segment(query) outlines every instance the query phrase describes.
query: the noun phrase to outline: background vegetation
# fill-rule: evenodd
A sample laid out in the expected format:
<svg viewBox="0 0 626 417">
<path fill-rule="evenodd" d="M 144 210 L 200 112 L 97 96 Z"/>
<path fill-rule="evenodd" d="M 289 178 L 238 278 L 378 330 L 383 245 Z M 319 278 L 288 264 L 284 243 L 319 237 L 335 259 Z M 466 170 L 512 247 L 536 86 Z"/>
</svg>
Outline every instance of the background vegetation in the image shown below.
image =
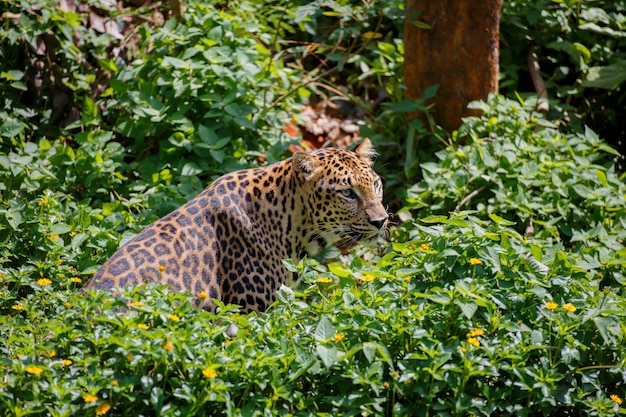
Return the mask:
<svg viewBox="0 0 626 417">
<path fill-rule="evenodd" d="M 161 5 L 89 2 L 74 7 L 54 1 L 10 0 L 3 4 L 0 57 L 0 358 L 0 415 L 407 415 L 609 416 L 626 414 L 626 276 L 626 191 L 617 148 L 623 139 L 625 6 L 620 2 L 514 1 L 504 5 L 502 28 L 502 93 L 475 105 L 485 112 L 448 136 L 432 135 L 406 116 L 411 110 L 426 110 L 422 101 L 404 101 L 400 79 L 404 49 L 401 38 L 403 2 L 189 2 L 179 23 Z M 290 267 L 301 273 L 304 282 L 295 290 L 281 289 L 279 300 L 266 314 L 243 316 L 227 305 L 214 314 L 192 309 L 187 296 L 153 286 L 129 291 L 121 298 L 77 289 L 121 243 L 146 225 L 181 204 L 223 172 L 282 159 L 297 140 L 287 132 L 306 103 L 330 96 L 344 104 L 345 117 L 358 118 L 362 136 L 371 136 L 381 152 L 379 167 L 386 177 L 386 195 L 398 218 L 389 242 L 345 256 L 332 251 L 326 264 L 311 259 Z M 537 49 L 551 97 L 550 113 L 537 112 L 523 61 L 530 47 Z M 232 322 L 241 329 L 235 339 L 226 335 Z"/>
</svg>

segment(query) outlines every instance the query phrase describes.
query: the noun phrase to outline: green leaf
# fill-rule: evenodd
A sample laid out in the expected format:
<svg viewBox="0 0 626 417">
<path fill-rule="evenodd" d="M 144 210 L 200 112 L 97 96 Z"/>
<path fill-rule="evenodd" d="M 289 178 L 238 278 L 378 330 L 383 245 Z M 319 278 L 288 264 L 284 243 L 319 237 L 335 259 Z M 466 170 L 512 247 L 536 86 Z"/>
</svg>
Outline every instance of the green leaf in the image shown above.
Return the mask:
<svg viewBox="0 0 626 417">
<path fill-rule="evenodd" d="M 323 316 L 317 325 L 315 332 L 315 339 L 320 342 L 326 342 L 335 336 L 335 328 L 327 316 Z"/>
<path fill-rule="evenodd" d="M 335 262 L 333 263 L 328 264 L 328 269 L 334 274 L 341 278 L 347 278 L 353 276 L 353 272 L 342 264 L 340 263 Z"/>
<path fill-rule="evenodd" d="M 454 302 L 460 307 L 462 312 L 467 319 L 471 319 L 477 311 L 478 307 L 475 302 L 464 302 L 457 300 Z"/>
<path fill-rule="evenodd" d="M 604 66 L 597 66 L 589 68 L 587 75 L 581 83 L 583 87 L 592 88 L 599 88 L 613 90 L 615 89 L 626 80 L 626 61 L 621 61 L 615 64 Z"/>
<path fill-rule="evenodd" d="M 327 347 L 319 343 L 316 347 L 317 352 L 327 369 L 331 368 L 337 361 L 338 357 L 338 350 L 335 346 Z"/>
<path fill-rule="evenodd" d="M 493 213 L 491 213 L 490 215 L 489 213 L 489 218 L 493 220 L 496 224 L 503 226 L 511 226 L 516 224 L 516 223 L 505 219 Z"/>
</svg>

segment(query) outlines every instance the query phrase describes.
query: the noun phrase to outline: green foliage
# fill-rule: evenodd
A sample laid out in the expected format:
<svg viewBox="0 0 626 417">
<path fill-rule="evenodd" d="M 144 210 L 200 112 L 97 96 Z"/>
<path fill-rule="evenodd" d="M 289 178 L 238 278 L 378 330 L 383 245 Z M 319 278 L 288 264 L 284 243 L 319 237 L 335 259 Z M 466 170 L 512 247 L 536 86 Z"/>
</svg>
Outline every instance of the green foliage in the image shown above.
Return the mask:
<svg viewBox="0 0 626 417">
<path fill-rule="evenodd" d="M 583 133 L 563 134 L 550 122 L 534 111 L 535 103 L 508 100 L 494 95 L 489 102 L 474 104 L 485 113 L 481 118 L 471 118 L 459 131 L 458 144 L 437 153 L 440 163 L 424 163 L 424 180 L 408 190 L 408 210 L 428 206 L 435 213 L 473 209 L 483 217 L 495 216 L 515 223 L 518 232 L 543 240 L 563 245 L 579 255 L 586 269 L 600 272 L 623 284 L 626 279 L 623 272 L 623 257 L 626 252 L 622 243 L 626 237 L 626 214 L 623 209 L 626 205 L 626 188 L 609 159 L 618 153 L 609 147 L 588 129 Z"/>
<path fill-rule="evenodd" d="M 622 113 L 618 110 L 626 103 L 625 84 L 626 6 L 623 2 L 597 1 L 516 0 L 503 2 L 501 29 L 502 37 L 501 67 L 503 71 L 503 79 L 500 88 L 506 95 L 518 91 L 528 91 L 532 89 L 525 74 L 528 70 L 526 59 L 531 50 L 536 51 L 549 96 L 566 102 L 585 122 L 614 145 L 623 144 L 626 133 L 621 122 Z M 576 117 L 571 117 L 571 122 L 576 124 Z"/>
</svg>

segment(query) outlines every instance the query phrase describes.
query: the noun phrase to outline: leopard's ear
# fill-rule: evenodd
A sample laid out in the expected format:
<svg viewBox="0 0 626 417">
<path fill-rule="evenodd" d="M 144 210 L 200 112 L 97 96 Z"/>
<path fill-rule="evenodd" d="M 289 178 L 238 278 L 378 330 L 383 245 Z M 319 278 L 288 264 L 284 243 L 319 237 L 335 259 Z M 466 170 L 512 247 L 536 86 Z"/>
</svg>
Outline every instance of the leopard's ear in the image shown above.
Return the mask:
<svg viewBox="0 0 626 417">
<path fill-rule="evenodd" d="M 373 146 L 369 138 L 365 138 L 354 150 L 359 156 L 366 160 L 369 165 L 372 166 L 374 165 L 375 159 L 378 155 Z"/>
<path fill-rule="evenodd" d="M 314 156 L 310 154 L 303 152 L 296 152 L 292 157 L 292 162 L 293 168 L 295 173 L 298 178 L 304 181 L 309 181 L 315 176 L 319 169 L 319 160 Z"/>
</svg>

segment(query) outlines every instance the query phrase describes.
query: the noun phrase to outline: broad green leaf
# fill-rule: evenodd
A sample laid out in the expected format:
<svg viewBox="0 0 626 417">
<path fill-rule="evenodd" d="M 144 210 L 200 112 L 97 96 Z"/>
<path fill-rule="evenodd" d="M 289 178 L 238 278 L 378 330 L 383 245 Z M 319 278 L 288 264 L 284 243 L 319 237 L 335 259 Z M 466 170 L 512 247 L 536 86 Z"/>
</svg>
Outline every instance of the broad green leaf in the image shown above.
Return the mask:
<svg viewBox="0 0 626 417">
<path fill-rule="evenodd" d="M 315 339 L 320 342 L 326 342 L 335 336 L 335 328 L 327 316 L 323 316 L 319 322 L 316 328 L 315 333 Z"/>
<path fill-rule="evenodd" d="M 615 89 L 626 80 L 626 61 L 621 61 L 616 64 L 604 66 L 597 66 L 589 68 L 586 78 L 581 83 L 583 87 L 608 89 L 611 90 Z"/>
<path fill-rule="evenodd" d="M 331 272 L 341 278 L 347 278 L 353 276 L 353 272 L 349 269 L 344 266 L 343 264 L 334 262 L 336 263 L 332 263 L 328 264 L 328 267 Z"/>
<path fill-rule="evenodd" d="M 321 344 L 317 344 L 316 350 L 322 361 L 328 370 L 330 368 L 337 362 L 338 356 L 338 349 L 334 346 L 328 347 Z"/>
<path fill-rule="evenodd" d="M 463 302 L 458 300 L 454 302 L 460 307 L 462 312 L 467 319 L 471 319 L 477 311 L 478 307 L 475 302 Z"/>
</svg>

